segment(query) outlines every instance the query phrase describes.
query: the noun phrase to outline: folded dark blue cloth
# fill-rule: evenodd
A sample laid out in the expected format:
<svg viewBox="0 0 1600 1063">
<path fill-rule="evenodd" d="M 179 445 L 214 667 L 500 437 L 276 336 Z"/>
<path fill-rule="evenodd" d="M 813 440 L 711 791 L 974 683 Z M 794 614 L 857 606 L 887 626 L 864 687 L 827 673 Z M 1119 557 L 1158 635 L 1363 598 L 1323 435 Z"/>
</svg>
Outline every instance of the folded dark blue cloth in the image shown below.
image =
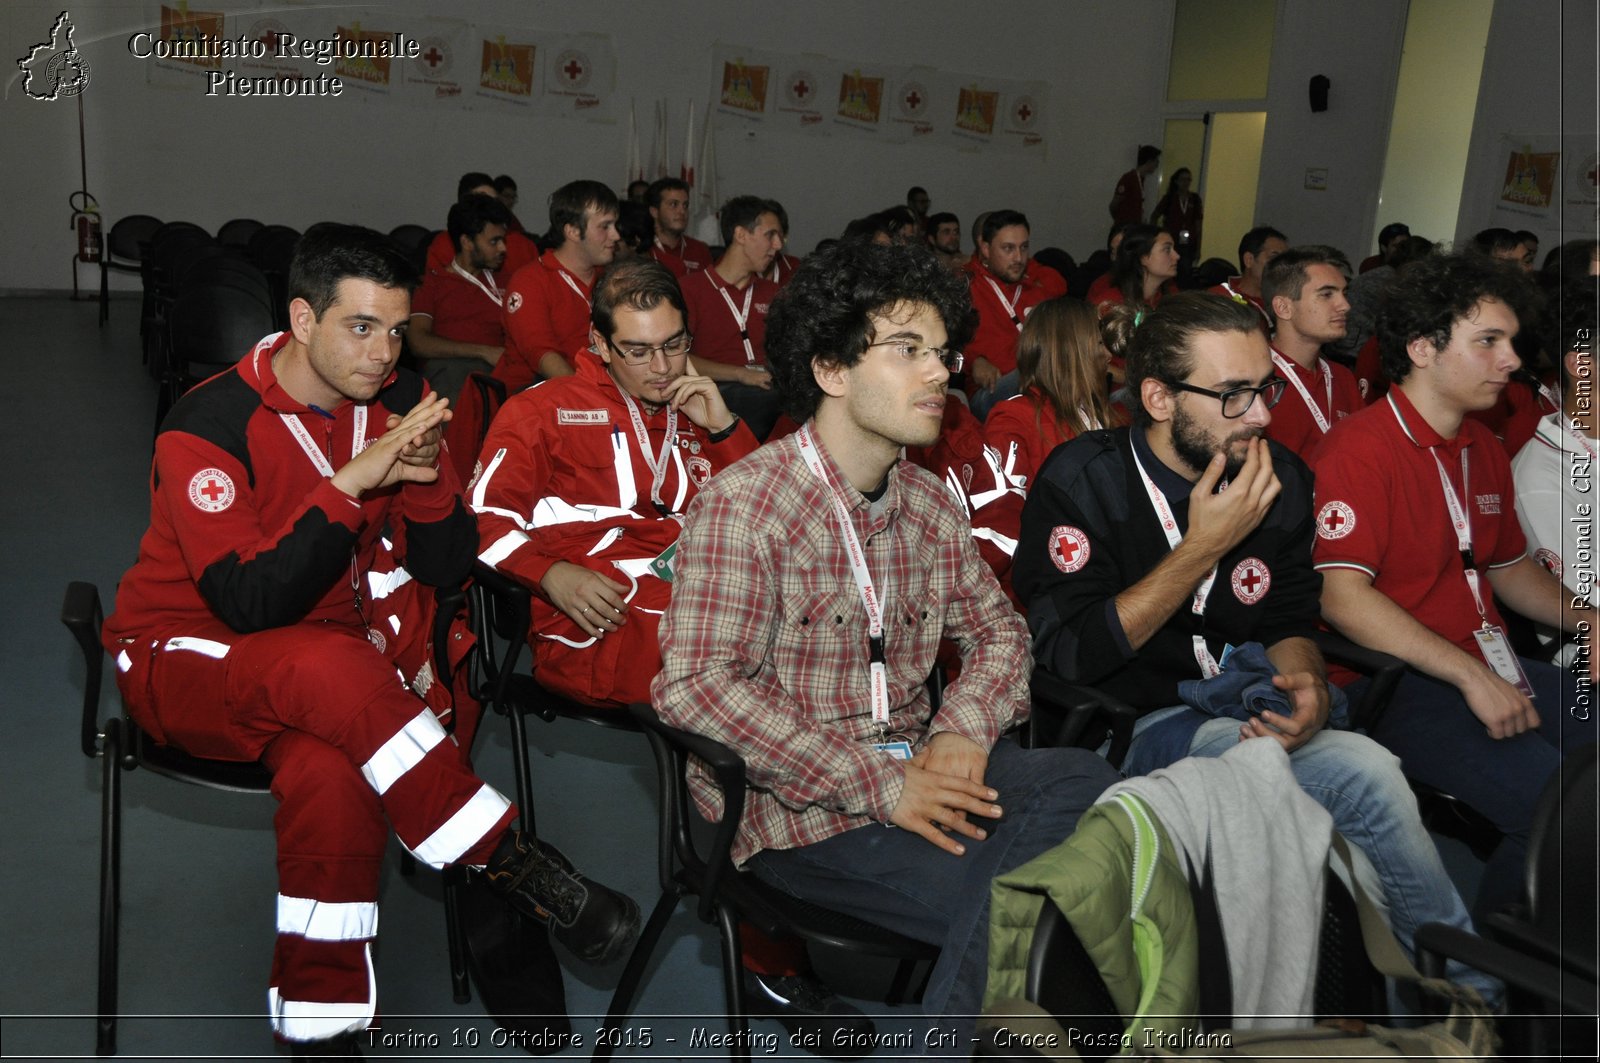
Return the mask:
<svg viewBox="0 0 1600 1063">
<path fill-rule="evenodd" d="M 1272 677 L 1278 674 L 1261 642 L 1247 642 L 1233 649 L 1221 663 L 1222 671 L 1216 676 L 1179 682 L 1178 695 L 1190 711 L 1173 714 L 1140 734 L 1123 766 L 1123 774 L 1132 777 L 1163 768 L 1186 756 L 1197 730 L 1212 717 L 1230 717 L 1244 721 L 1267 710 L 1288 717 L 1292 709 L 1289 696 L 1272 685 Z M 1348 703 L 1341 689 L 1330 685 L 1330 726 L 1345 727 L 1348 720 Z"/>
</svg>

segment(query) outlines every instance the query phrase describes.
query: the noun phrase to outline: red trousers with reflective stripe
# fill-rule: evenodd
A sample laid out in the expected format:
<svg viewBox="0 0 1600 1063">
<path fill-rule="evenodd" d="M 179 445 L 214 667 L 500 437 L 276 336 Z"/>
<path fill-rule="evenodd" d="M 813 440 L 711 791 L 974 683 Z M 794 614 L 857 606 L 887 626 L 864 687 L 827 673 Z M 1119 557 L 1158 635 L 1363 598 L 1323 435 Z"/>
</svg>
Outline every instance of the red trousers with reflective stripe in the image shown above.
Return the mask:
<svg viewBox="0 0 1600 1063">
<path fill-rule="evenodd" d="M 244 760 L 262 758 L 273 774 L 280 896 L 335 904 L 376 903 L 382 857 L 390 825 L 410 849 L 444 840 L 455 862 L 484 864 L 517 811 L 473 774 L 462 745 L 438 734 L 431 714 L 419 722 L 426 705 L 402 684 L 394 665 L 353 625 L 310 623 L 240 635 L 216 622 L 145 636 L 126 646 L 126 668 L 119 659 L 119 684 L 133 718 L 172 744 L 200 756 Z M 282 1002 L 376 1004 L 371 999 L 367 938 L 331 940 L 279 933 L 271 983 Z M 457 697 L 457 734 L 467 743 L 478 719 L 478 705 Z M 174 635 L 211 641 L 202 651 L 165 648 Z M 386 764 L 381 795 L 361 769 L 370 762 Z M 280 1032 L 294 1036 L 294 1025 L 274 1022 Z M 407 741 L 402 732 L 422 735 L 422 742 Z"/>
</svg>

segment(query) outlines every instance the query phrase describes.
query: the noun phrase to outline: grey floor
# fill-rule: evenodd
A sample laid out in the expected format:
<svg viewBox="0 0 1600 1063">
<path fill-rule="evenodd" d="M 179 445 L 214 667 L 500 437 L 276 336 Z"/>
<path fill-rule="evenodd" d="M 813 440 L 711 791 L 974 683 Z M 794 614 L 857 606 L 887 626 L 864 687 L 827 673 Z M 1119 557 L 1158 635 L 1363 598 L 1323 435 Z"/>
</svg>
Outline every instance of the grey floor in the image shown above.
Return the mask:
<svg viewBox="0 0 1600 1063">
<path fill-rule="evenodd" d="M 93 1053 L 100 768 L 76 746 L 83 670 L 67 633 L 56 620 L 68 580 L 93 580 L 107 599 L 132 558 L 148 517 L 147 479 L 156 386 L 139 363 L 136 300 L 114 299 L 110 324 L 97 329 L 95 305 L 58 299 L 0 299 L 10 408 L 0 422 L 0 453 L 6 460 L 0 566 L 7 605 L 0 617 L 7 729 L 0 741 L 1 868 L 0 1020 L 5 1057 L 80 1059 Z M 202 792 L 138 772 L 125 775 L 120 1053 L 142 1059 L 267 1058 L 277 1053 L 262 1015 L 273 920 L 272 801 L 267 797 Z M 649 905 L 655 900 L 653 769 L 641 738 L 579 725 L 532 725 L 539 828 L 591 873 Z M 368 1055 L 419 1058 L 527 1058 L 520 1050 L 495 1045 L 495 1028 L 478 1005 L 451 1002 L 437 877 L 425 871 L 402 879 L 391 860 L 384 883 L 378 965 L 384 1036 Z M 690 1037 L 723 1031 L 717 944 L 713 930 L 681 911 L 668 929 L 630 1028 L 635 1043 L 618 1058 L 717 1059 L 720 1050 L 691 1048 Z M 586 1058 L 620 967 L 594 970 L 574 963 L 566 971 L 569 1007 L 584 1044 L 561 1057 Z M 915 1013 L 870 1002 L 875 975 L 819 955 L 817 964 L 877 1014 L 879 1034 L 921 1036 Z M 509 744 L 503 723 L 490 720 L 475 752 L 480 771 L 493 783 L 511 789 Z M 756 1058 L 806 1058 L 772 1021 L 756 1022 Z M 1478 868 L 1462 848 L 1447 843 L 1445 857 L 1470 898 Z M 900 1058 L 906 1051 L 885 1045 L 873 1058 Z M 102 713 L 116 712 L 113 690 L 106 690 Z"/>
</svg>

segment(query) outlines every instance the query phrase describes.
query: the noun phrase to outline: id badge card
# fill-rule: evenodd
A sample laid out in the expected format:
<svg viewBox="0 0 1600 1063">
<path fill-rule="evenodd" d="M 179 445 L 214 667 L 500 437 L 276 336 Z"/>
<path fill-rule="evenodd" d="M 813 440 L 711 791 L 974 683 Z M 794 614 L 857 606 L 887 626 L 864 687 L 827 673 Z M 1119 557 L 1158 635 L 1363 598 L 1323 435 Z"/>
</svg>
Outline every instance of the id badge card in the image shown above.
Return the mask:
<svg viewBox="0 0 1600 1063">
<path fill-rule="evenodd" d="M 672 583 L 674 577 L 675 559 L 678 543 L 675 541 L 649 563 L 650 572 L 667 583 Z"/>
<path fill-rule="evenodd" d="M 1502 630 L 1497 625 L 1477 629 L 1474 634 L 1486 663 L 1503 679 L 1531 699 L 1535 694 L 1518 658 L 1512 650 Z"/>
<path fill-rule="evenodd" d="M 892 759 L 903 761 L 909 761 L 913 755 L 912 747 L 907 740 L 897 740 L 884 742 L 874 743 L 874 749 L 880 752 L 888 754 Z"/>
</svg>

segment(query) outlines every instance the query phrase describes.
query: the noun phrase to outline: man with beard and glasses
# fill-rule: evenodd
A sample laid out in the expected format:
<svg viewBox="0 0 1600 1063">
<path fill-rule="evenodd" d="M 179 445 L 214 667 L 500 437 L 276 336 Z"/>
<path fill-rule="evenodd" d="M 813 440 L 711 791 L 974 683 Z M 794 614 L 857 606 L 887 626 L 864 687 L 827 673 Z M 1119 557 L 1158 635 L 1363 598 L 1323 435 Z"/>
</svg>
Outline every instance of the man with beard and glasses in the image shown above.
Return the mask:
<svg viewBox="0 0 1600 1063">
<path fill-rule="evenodd" d="M 1293 453 L 1265 437 L 1283 390 L 1253 308 L 1213 294 L 1185 293 L 1164 301 L 1147 315 L 1131 343 L 1127 380 L 1135 402 L 1132 427 L 1087 433 L 1057 449 L 1043 466 L 1025 504 L 1012 584 L 1026 606 L 1038 664 L 1071 681 L 1090 684 L 1141 711 L 1123 768 L 1130 775 L 1148 773 L 1188 755 L 1217 757 L 1240 741 L 1266 739 L 1284 746 L 1301 787 L 1331 814 L 1336 828 L 1369 857 L 1385 892 L 1394 930 L 1408 949 L 1416 927 L 1435 920 L 1466 928 L 1469 918 L 1421 821 L 1398 761 L 1367 737 L 1330 727 L 1344 722 L 1330 695 L 1324 662 L 1315 643 L 1321 580 L 1310 561 L 1314 533 L 1311 474 Z M 1189 706 L 1179 697 L 1179 684 L 1252 668 L 1283 696 L 1279 711 L 1247 712 L 1237 698 L 1201 695 Z M 1496 997 L 1499 984 L 1461 968 L 1450 975 Z"/>
</svg>

